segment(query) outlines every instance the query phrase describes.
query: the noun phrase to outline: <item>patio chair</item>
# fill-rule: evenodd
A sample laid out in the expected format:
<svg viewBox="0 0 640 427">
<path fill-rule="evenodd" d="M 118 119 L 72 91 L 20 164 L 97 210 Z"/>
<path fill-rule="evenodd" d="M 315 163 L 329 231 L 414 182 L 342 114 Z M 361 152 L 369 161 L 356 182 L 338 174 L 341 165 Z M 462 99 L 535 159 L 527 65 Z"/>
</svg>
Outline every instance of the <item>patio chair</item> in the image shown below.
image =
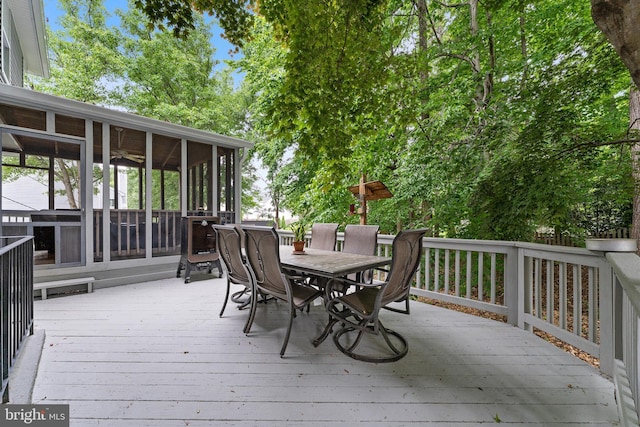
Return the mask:
<svg viewBox="0 0 640 427">
<path fill-rule="evenodd" d="M 218 247 L 218 252 L 225 268 L 227 272 L 227 289 L 223 305 L 219 315 L 221 318 L 225 310 L 229 297 L 231 284 L 243 285 L 245 288 L 230 295 L 232 301 L 239 304 L 238 309 L 246 308 L 251 302 L 250 294 L 248 298 L 242 299 L 245 294 L 250 293 L 252 288 L 249 276 L 241 250 L 241 231 L 238 227 L 231 225 L 211 225 L 216 232 Z"/>
<path fill-rule="evenodd" d="M 326 308 L 332 318 L 342 323 L 343 327 L 334 333 L 333 340 L 340 351 L 354 359 L 376 363 L 397 361 L 406 355 L 408 351 L 408 344 L 405 338 L 398 332 L 385 328 L 379 318 L 380 309 L 387 308 L 390 303 L 408 301 L 411 282 L 420 262 L 422 251 L 422 238 L 426 232 L 425 228 L 399 232 L 393 242 L 391 268 L 386 280 L 381 284 L 359 283 L 360 289 L 354 292 L 336 297 L 327 302 Z M 382 336 L 391 353 L 387 354 L 373 354 L 356 351 L 365 335 L 374 336 Z M 407 310 L 400 310 L 390 307 L 394 311 L 409 314 L 407 305 Z M 332 286 L 331 281 L 328 287 Z M 356 334 L 355 338 L 349 341 Z"/>
<path fill-rule="evenodd" d="M 344 240 L 342 252 L 366 255 L 374 255 L 377 245 L 377 237 L 380 226 L 374 225 L 356 225 L 350 224 L 345 227 L 344 236 Z M 368 270 L 364 272 L 351 274 L 346 277 L 350 280 L 360 282 L 371 283 L 373 277 L 372 270 Z"/>
<path fill-rule="evenodd" d="M 312 234 L 309 248 L 323 250 L 334 251 L 336 246 L 337 236 L 338 224 L 334 223 L 314 223 L 312 226 Z"/>
<path fill-rule="evenodd" d="M 294 277 L 287 274 L 282 270 L 279 251 L 279 238 L 274 228 L 270 227 L 245 226 L 241 227 L 245 235 L 245 246 L 248 269 L 254 287 L 250 315 L 244 331 L 248 335 L 256 314 L 257 300 L 256 296 L 258 292 L 272 296 L 287 303 L 289 310 L 289 321 L 283 344 L 279 355 L 283 357 L 289 340 L 293 319 L 296 315 L 296 310 L 301 310 L 322 295 L 321 291 L 305 284 L 303 277 Z"/>
</svg>

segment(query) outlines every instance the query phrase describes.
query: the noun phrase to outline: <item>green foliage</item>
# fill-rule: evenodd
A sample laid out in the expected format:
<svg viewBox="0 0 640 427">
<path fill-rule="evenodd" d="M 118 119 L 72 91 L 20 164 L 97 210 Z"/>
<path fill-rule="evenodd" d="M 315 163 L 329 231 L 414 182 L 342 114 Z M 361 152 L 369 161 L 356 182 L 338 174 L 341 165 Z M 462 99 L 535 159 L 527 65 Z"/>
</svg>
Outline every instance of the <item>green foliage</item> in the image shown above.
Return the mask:
<svg viewBox="0 0 640 427">
<path fill-rule="evenodd" d="M 165 24 L 170 28 L 175 36 L 185 38 L 198 31 L 196 22 L 199 17 L 194 14 L 194 9 L 201 11 L 207 11 L 217 17 L 222 28 L 224 28 L 226 37 L 233 43 L 240 46 L 250 27 L 253 17 L 247 7 L 253 2 L 240 0 L 135 0 L 134 5 L 144 12 L 148 18 L 148 27 L 152 30 L 157 27 L 161 30 L 165 30 Z"/>
<path fill-rule="evenodd" d="M 261 24 L 254 27 L 252 39 L 244 45 L 247 59 L 242 65 L 258 97 L 252 117 L 262 136 L 256 150 L 272 171 L 270 177 L 282 203 L 295 213 L 307 212 L 304 218 L 344 223 L 357 222 L 357 217 L 347 215 L 349 204 L 356 202 L 347 189 L 364 171 L 370 180 L 383 180 L 395 197 L 369 203 L 368 219 L 389 233 L 405 227 L 427 226 L 435 236 L 529 240 L 540 226 L 578 234 L 627 223 L 632 192 L 628 149 L 614 145 L 626 134 L 629 78 L 618 56 L 592 23 L 589 4 L 560 0 L 533 3 L 505 1 L 481 3 L 475 18 L 467 6 L 455 7 L 434 1 L 318 2 L 311 5 L 284 0 L 260 1 Z M 426 15 L 417 7 L 424 3 Z"/>
<path fill-rule="evenodd" d="M 90 103 L 110 103 L 108 87 L 118 79 L 118 71 L 123 65 L 121 56 L 117 54 L 119 40 L 116 34 L 106 26 L 107 13 L 101 0 L 60 0 L 60 5 L 65 12 L 60 23 L 64 29 L 54 32 L 47 28 L 51 62 L 51 78 L 47 81 L 35 80 L 34 85 L 37 90 Z"/>
</svg>

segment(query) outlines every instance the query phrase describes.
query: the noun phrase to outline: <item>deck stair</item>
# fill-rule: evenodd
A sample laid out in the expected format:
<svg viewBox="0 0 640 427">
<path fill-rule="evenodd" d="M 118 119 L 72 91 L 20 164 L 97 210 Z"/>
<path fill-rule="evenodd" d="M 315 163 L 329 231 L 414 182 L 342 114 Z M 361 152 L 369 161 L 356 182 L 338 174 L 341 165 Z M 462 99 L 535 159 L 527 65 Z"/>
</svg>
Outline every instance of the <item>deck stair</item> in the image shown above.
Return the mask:
<svg viewBox="0 0 640 427">
<path fill-rule="evenodd" d="M 81 285 L 86 284 L 87 286 L 87 292 L 89 293 L 93 292 L 93 284 L 95 280 L 94 277 L 79 277 L 75 278 L 36 283 L 34 285 L 34 291 L 38 289 L 41 293 L 41 299 L 46 301 L 47 297 L 47 290 L 51 288 L 57 288 L 69 286 Z"/>
</svg>

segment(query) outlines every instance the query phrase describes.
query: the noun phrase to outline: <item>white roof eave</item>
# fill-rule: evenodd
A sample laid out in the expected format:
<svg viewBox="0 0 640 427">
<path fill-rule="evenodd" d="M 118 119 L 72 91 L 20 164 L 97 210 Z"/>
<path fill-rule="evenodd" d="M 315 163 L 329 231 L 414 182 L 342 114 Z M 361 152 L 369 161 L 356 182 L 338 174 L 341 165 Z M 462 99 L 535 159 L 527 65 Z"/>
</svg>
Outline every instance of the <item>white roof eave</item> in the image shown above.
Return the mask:
<svg viewBox="0 0 640 427">
<path fill-rule="evenodd" d="M 177 138 L 217 145 L 229 148 L 251 148 L 254 144 L 249 141 L 158 120 L 82 102 L 34 91 L 29 89 L 0 84 L 0 99 L 2 103 L 39 110 L 48 111 L 79 118 L 90 119 L 98 122 L 145 131 L 150 131 L 156 134 Z"/>
<path fill-rule="evenodd" d="M 9 7 L 12 13 L 21 48 L 23 53 L 25 67 L 25 71 L 31 74 L 41 76 L 45 78 L 49 76 L 49 61 L 47 51 L 47 46 L 44 15 L 42 0 L 8 0 Z"/>
</svg>

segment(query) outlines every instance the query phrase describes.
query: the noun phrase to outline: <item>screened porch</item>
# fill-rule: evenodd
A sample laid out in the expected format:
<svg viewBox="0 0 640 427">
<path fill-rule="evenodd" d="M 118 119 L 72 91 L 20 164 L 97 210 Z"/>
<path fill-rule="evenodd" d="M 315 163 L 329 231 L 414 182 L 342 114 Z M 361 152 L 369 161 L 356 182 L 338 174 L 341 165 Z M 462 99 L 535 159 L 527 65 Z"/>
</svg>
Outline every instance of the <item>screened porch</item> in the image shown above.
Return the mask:
<svg viewBox="0 0 640 427">
<path fill-rule="evenodd" d="M 181 217 L 192 215 L 215 216 L 221 222 L 234 222 L 240 209 L 241 169 L 243 150 L 251 146 L 247 141 L 202 131 L 18 88 L 3 86 L 0 104 L 0 135 L 2 139 L 2 235 L 34 235 L 36 268 L 55 269 L 66 267 L 88 268 L 94 264 L 140 259 L 153 259 L 181 254 Z"/>
</svg>

